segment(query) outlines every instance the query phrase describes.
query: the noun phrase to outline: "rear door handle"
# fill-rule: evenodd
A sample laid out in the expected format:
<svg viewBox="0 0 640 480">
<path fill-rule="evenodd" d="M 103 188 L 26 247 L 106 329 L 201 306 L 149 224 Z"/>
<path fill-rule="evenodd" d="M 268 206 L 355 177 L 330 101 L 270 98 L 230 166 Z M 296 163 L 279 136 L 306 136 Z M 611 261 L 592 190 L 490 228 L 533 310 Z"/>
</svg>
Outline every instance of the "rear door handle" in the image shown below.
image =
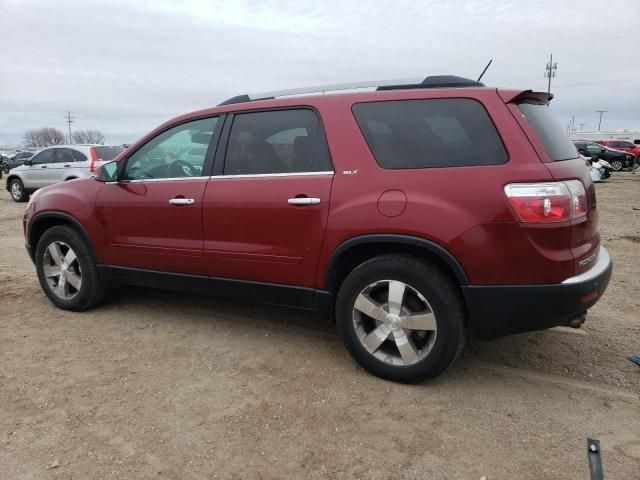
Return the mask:
<svg viewBox="0 0 640 480">
<path fill-rule="evenodd" d="M 39 168 L 47 168 L 47 165 L 43 165 Z"/>
<path fill-rule="evenodd" d="M 174 198 L 169 200 L 170 205 L 191 205 L 195 203 L 195 200 L 190 198 Z"/>
<path fill-rule="evenodd" d="M 288 200 L 288 204 L 301 206 L 302 205 L 313 205 L 321 203 L 319 198 L 301 197 L 295 197 L 293 198 L 289 198 Z"/>
</svg>

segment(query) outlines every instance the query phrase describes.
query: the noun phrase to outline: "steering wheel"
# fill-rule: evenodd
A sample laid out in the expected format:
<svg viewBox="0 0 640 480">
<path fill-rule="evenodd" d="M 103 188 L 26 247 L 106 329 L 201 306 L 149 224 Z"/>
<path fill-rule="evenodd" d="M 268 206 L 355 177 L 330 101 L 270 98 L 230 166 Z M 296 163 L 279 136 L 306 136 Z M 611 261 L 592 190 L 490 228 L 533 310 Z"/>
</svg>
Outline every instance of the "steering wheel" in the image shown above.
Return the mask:
<svg viewBox="0 0 640 480">
<path fill-rule="evenodd" d="M 189 163 L 185 161 L 181 160 L 175 160 L 168 165 L 167 172 L 169 178 L 176 177 L 193 177 L 198 175 L 198 171 Z"/>
</svg>

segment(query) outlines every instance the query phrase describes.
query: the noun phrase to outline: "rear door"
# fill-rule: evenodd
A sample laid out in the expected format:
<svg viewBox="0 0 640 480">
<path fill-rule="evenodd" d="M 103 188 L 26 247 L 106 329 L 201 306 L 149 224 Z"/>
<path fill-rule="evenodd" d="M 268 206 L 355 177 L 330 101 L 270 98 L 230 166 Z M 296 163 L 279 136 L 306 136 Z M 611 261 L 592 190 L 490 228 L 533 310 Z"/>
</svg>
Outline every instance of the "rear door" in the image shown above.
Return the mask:
<svg viewBox="0 0 640 480">
<path fill-rule="evenodd" d="M 202 200 L 213 155 L 210 145 L 215 143 L 220 131 L 218 117 L 208 117 L 180 124 L 162 132 L 135 150 L 125 159 L 117 182 L 103 184 L 98 194 L 96 205 L 96 218 L 104 243 L 101 249 L 103 262 L 110 265 L 188 274 L 202 274 L 204 270 L 202 260 Z M 195 147 L 204 147 L 199 156 L 190 153 Z"/>
<path fill-rule="evenodd" d="M 54 150 L 52 162 L 50 165 L 48 183 L 53 184 L 61 182 L 72 176 L 72 170 L 75 164 L 74 153 L 75 151 L 68 148 L 55 148 Z M 79 152 L 76 152 L 80 155 L 84 155 Z"/>
<path fill-rule="evenodd" d="M 22 174 L 25 188 L 41 188 L 47 186 L 49 181 L 49 169 L 53 160 L 53 153 L 54 149 L 48 148 L 35 155 L 31 160 L 31 165 L 27 167 Z"/>
<path fill-rule="evenodd" d="M 333 174 L 333 170 L 319 114 L 309 108 L 284 109 L 235 114 L 227 119 L 225 140 L 221 142 L 213 176 L 208 184 L 203 202 L 204 258 L 207 273 L 211 276 L 314 288 L 315 276 L 326 226 Z"/>
</svg>

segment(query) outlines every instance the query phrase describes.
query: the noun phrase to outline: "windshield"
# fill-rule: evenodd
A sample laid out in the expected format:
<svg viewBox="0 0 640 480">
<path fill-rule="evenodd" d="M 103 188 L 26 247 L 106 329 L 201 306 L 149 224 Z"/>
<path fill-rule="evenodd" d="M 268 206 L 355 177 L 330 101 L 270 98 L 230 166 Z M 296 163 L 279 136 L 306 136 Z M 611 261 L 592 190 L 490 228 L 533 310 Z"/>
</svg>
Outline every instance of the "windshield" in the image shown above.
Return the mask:
<svg viewBox="0 0 640 480">
<path fill-rule="evenodd" d="M 545 103 L 530 100 L 519 104 L 519 108 L 536 131 L 538 136 L 543 143 L 547 153 L 552 160 L 557 161 L 572 159 L 578 157 L 578 153 L 575 146 L 568 137 L 562 127 L 556 119 L 551 113 Z"/>
</svg>

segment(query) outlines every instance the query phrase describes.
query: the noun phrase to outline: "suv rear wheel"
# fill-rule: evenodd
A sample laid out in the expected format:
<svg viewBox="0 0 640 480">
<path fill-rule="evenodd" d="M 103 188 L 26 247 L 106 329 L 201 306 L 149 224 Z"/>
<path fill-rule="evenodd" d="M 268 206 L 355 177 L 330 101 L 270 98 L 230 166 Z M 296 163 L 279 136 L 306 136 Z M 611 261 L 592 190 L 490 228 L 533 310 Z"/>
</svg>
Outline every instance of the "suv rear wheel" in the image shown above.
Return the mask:
<svg viewBox="0 0 640 480">
<path fill-rule="evenodd" d="M 12 198 L 16 202 L 25 202 L 28 200 L 29 196 L 25 191 L 22 183 L 20 179 L 15 178 L 10 181 L 9 188 Z"/>
<path fill-rule="evenodd" d="M 379 377 L 402 382 L 412 382 L 435 377 L 447 368 L 462 350 L 465 340 L 465 315 L 459 291 L 448 276 L 437 267 L 419 258 L 401 255 L 386 255 L 371 259 L 354 269 L 347 277 L 340 288 L 336 304 L 336 316 L 338 331 L 349 352 L 362 367 Z"/>
<path fill-rule="evenodd" d="M 106 288 L 99 277 L 95 263 L 86 243 L 76 230 L 68 226 L 55 226 L 46 231 L 37 243 L 35 261 L 39 281 L 44 292 L 53 303 L 60 308 L 76 311 L 83 311 L 101 302 L 106 294 Z"/>
</svg>

